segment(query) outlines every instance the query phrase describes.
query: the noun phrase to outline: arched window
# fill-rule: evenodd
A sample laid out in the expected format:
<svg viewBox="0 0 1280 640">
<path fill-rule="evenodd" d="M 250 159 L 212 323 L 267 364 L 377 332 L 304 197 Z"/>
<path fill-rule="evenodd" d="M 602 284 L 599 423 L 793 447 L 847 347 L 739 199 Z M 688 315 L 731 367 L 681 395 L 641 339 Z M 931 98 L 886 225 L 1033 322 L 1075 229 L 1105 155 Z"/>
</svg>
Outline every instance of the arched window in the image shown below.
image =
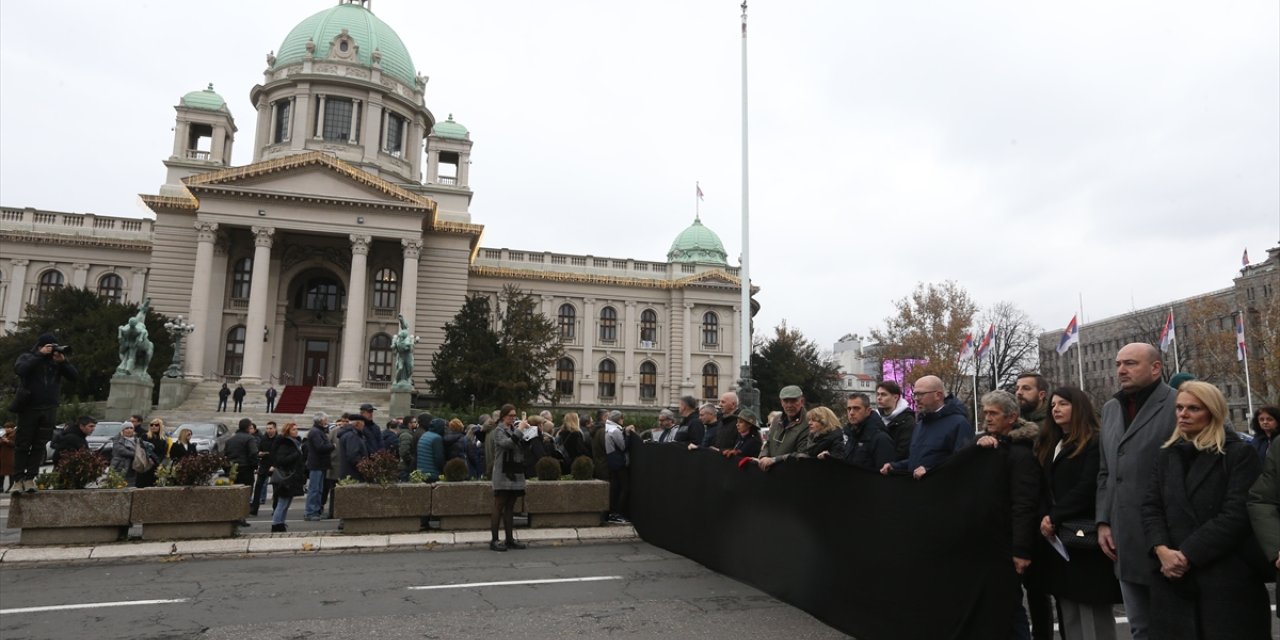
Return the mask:
<svg viewBox="0 0 1280 640">
<path fill-rule="evenodd" d="M 702 322 L 702 326 L 703 346 L 712 347 L 719 345 L 719 320 L 717 314 L 709 311 L 703 315 Z"/>
<path fill-rule="evenodd" d="M 617 332 L 617 312 L 612 306 L 606 306 L 601 309 L 600 314 L 599 336 L 601 343 L 612 343 L 616 342 Z"/>
<path fill-rule="evenodd" d="M 616 365 L 613 360 L 606 358 L 600 362 L 598 370 L 599 390 L 599 397 L 611 399 L 616 396 Z"/>
<path fill-rule="evenodd" d="M 97 292 L 100 297 L 112 303 L 118 303 L 122 302 L 123 294 L 123 279 L 117 274 L 111 273 L 103 276 L 99 279 Z"/>
<path fill-rule="evenodd" d="M 232 328 L 227 334 L 223 369 L 224 375 L 235 377 L 242 375 L 246 335 L 246 328 L 241 325 Z"/>
<path fill-rule="evenodd" d="M 559 396 L 564 397 L 572 397 L 574 392 L 574 382 L 575 366 L 572 359 L 566 357 L 558 360 L 556 367 L 556 391 Z"/>
<path fill-rule="evenodd" d="M 371 338 L 369 345 L 368 366 L 368 380 L 372 382 L 390 382 L 392 375 L 392 362 L 391 337 L 384 333 L 379 333 Z"/>
<path fill-rule="evenodd" d="M 295 308 L 317 311 L 338 311 L 341 307 L 341 300 L 343 293 L 340 283 L 331 277 L 321 276 L 310 278 L 298 292 L 295 298 Z"/>
<path fill-rule="evenodd" d="M 58 270 L 48 270 L 39 277 L 38 285 L 37 306 L 44 307 L 52 294 L 61 289 L 64 285 L 64 277 Z"/>
<path fill-rule="evenodd" d="M 238 260 L 234 262 L 232 272 L 231 298 L 236 299 L 243 299 L 247 300 L 250 294 L 252 274 L 252 266 L 253 262 L 252 258 L 246 257 Z"/>
<path fill-rule="evenodd" d="M 719 369 L 717 365 L 713 363 L 707 363 L 702 369 L 702 376 L 703 398 L 713 400 L 719 397 L 718 384 Z"/>
<path fill-rule="evenodd" d="M 375 274 L 373 284 L 373 307 L 380 309 L 394 309 L 397 305 L 398 288 L 397 273 L 391 268 L 382 268 Z"/>
<path fill-rule="evenodd" d="M 657 366 L 651 361 L 645 361 L 641 363 L 639 371 L 639 390 L 640 398 L 651 400 L 656 398 L 657 384 Z"/>
<path fill-rule="evenodd" d="M 563 341 L 571 341 L 575 339 L 576 333 L 576 310 L 573 305 L 566 303 L 559 306 L 558 317 L 558 326 L 560 339 Z"/>
<path fill-rule="evenodd" d="M 651 348 L 656 346 L 657 338 L 657 326 L 658 320 L 657 313 L 651 309 L 646 309 L 641 313 L 640 330 L 640 339 L 642 347 L 646 346 Z"/>
</svg>

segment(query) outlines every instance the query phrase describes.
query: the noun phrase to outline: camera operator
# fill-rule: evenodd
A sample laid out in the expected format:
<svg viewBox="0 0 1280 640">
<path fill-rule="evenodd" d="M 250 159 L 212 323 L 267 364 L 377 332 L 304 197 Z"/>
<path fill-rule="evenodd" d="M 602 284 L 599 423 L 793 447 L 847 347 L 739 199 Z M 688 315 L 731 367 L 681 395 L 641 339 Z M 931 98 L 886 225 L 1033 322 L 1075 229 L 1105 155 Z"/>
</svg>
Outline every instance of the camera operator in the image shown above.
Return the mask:
<svg viewBox="0 0 1280 640">
<path fill-rule="evenodd" d="M 13 494 L 36 491 L 35 480 L 44 457 L 46 445 L 53 433 L 60 397 L 62 378 L 77 380 L 78 373 L 65 356 L 70 349 L 59 345 L 52 334 L 42 334 L 30 352 L 20 355 L 15 364 L 15 371 L 19 379 L 19 387 L 10 409 L 18 415 L 16 441 Z"/>
</svg>

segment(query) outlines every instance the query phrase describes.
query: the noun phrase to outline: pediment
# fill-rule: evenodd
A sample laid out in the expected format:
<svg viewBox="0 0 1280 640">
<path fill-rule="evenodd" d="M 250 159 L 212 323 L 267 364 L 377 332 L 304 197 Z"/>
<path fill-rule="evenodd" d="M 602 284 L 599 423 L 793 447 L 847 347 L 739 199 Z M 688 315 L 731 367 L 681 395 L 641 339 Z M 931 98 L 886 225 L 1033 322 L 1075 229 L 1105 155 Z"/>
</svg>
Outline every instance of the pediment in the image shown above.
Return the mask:
<svg viewBox="0 0 1280 640">
<path fill-rule="evenodd" d="M 183 181 L 191 192 L 198 195 L 202 192 L 238 193 L 265 197 L 354 203 L 376 206 L 435 210 L 435 201 L 409 191 L 321 152 L 310 152 L 248 165 L 216 171 L 187 178 Z"/>
</svg>

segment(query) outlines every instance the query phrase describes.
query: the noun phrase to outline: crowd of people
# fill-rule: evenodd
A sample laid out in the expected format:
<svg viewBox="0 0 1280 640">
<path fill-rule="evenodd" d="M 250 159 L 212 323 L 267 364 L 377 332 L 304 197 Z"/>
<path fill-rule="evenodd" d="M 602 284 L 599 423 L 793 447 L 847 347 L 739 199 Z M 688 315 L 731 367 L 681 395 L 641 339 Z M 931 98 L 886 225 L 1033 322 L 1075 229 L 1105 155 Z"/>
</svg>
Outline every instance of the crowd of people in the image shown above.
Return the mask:
<svg viewBox="0 0 1280 640">
<path fill-rule="evenodd" d="M 995 390 L 977 399 L 978 429 L 968 421 L 969 410 L 933 375 L 913 381 L 914 410 L 897 382 L 881 380 L 873 397 L 860 392 L 847 395 L 843 422 L 828 406 L 806 407 L 803 390 L 793 384 L 780 389 L 781 409 L 762 420 L 728 391 L 712 404 L 684 396 L 675 410 L 660 410 L 655 429 L 636 430 L 619 410 L 529 416 L 510 404 L 469 424 L 425 413 L 379 422 L 371 403 L 334 418 L 318 412 L 304 434 L 294 422 L 267 422 L 262 431 L 247 417 L 217 447 L 235 467 L 233 482 L 252 487 L 250 512 L 256 515 L 271 491 L 272 531 L 284 531 L 293 498 L 305 496 L 304 520 L 334 518 L 334 488 L 341 479 L 364 481 L 360 461 L 381 451 L 396 458 L 401 480 L 437 481 L 450 463 L 468 478 L 492 482 L 491 550 L 524 549 L 513 535 L 514 507 L 541 460 L 553 458 L 567 475 L 576 460 L 589 458 L 593 477 L 610 483 L 609 522 L 628 522 L 631 454 L 636 447 L 665 445 L 715 454 L 764 471 L 805 458 L 924 481 L 958 451 L 984 447 L 1008 475 L 1011 567 L 1022 580 L 1029 616 L 1019 592 L 1010 631 L 1011 638 L 1053 638 L 1056 619 L 1064 638 L 1115 638 L 1112 606 L 1123 602 L 1133 638 L 1266 638 L 1270 631 L 1266 586 L 1280 568 L 1280 447 L 1270 447 L 1280 424 L 1280 408 L 1268 404 L 1254 412 L 1247 437 L 1228 424 L 1226 399 L 1216 387 L 1181 373 L 1167 383 L 1159 349 L 1141 342 L 1121 348 L 1114 359 L 1120 391 L 1097 410 L 1084 390 L 1067 385 L 1053 389 L 1039 373 L 1020 374 L 1012 391 Z M 34 492 L 33 480 L 52 421 L 60 379 L 74 379 L 76 371 L 45 335 L 19 362 L 19 373 L 33 381 L 16 426 L 9 423 L 0 437 L 0 470 L 12 474 L 9 491 Z M 111 466 L 133 487 L 153 486 L 161 468 L 198 452 L 187 429 L 171 435 L 161 419 L 132 416 L 111 446 Z M 86 446 L 97 421 L 86 416 L 64 429 L 53 444 L 56 456 Z"/>
</svg>

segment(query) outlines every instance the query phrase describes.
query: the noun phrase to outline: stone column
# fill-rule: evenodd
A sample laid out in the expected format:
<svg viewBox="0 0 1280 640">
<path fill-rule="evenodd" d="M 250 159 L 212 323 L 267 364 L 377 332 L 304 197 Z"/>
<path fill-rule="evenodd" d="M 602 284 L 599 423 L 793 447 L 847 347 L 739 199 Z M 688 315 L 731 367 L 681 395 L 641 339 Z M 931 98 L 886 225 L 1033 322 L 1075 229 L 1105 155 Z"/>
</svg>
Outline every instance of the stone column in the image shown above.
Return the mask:
<svg viewBox="0 0 1280 640">
<path fill-rule="evenodd" d="M 385 130 L 386 111 L 380 102 L 369 99 L 366 103 L 365 117 L 362 128 L 362 145 L 364 149 L 364 157 L 370 161 L 375 161 L 382 148 L 381 137 L 381 132 Z"/>
<path fill-rule="evenodd" d="M 291 131 L 289 139 L 291 150 L 299 150 L 304 148 L 307 135 L 307 126 L 311 113 L 309 95 L 305 92 L 295 96 L 290 123 Z M 300 88 L 305 91 L 305 87 Z"/>
<path fill-rule="evenodd" d="M 624 363 L 625 371 L 624 380 L 631 381 L 636 371 L 635 356 L 635 350 L 637 339 L 635 308 L 637 304 L 633 301 L 625 301 L 625 314 L 622 335 L 624 347 Z"/>
<path fill-rule="evenodd" d="M 129 294 L 127 298 L 129 302 L 139 304 L 143 301 L 145 288 L 146 275 L 149 270 L 145 267 L 132 267 L 131 272 L 132 276 L 130 285 Z M 202 276 L 208 278 L 210 271 L 197 271 L 194 278 L 199 280 Z"/>
<path fill-rule="evenodd" d="M 319 94 L 318 97 L 319 100 L 316 120 L 315 135 L 315 139 L 322 139 L 323 131 L 323 124 L 325 112 L 325 105 L 326 99 L 324 94 Z"/>
<path fill-rule="evenodd" d="M 185 152 L 187 143 L 188 127 L 187 123 L 183 122 L 179 122 L 175 128 L 175 133 L 173 155 L 174 158 L 181 159 L 185 158 Z"/>
<path fill-rule="evenodd" d="M 419 259 L 423 244 L 422 239 L 402 239 L 403 262 L 399 306 L 400 312 L 409 322 L 412 329 L 416 331 L 418 324 L 416 320 L 416 301 L 418 282 Z"/>
<path fill-rule="evenodd" d="M 72 286 L 76 288 L 82 289 L 86 287 L 87 279 L 87 273 L 90 266 L 88 263 L 74 263 L 72 266 L 73 271 L 72 278 Z"/>
<path fill-rule="evenodd" d="M 247 384 L 261 384 L 262 364 L 264 348 L 264 334 L 268 300 L 270 259 L 274 228 L 253 226 L 251 230 L 254 237 L 255 249 L 252 268 L 251 285 L 246 325 L 245 349 L 241 382 Z"/>
<path fill-rule="evenodd" d="M 359 117 L 361 109 L 361 101 L 352 99 L 352 108 L 349 129 L 349 133 L 348 144 L 356 144 L 361 135 L 358 129 Z"/>
<path fill-rule="evenodd" d="M 742 354 L 738 353 L 736 348 L 733 348 L 733 357 L 732 359 L 734 368 L 731 373 L 735 378 L 740 374 L 742 363 Z M 741 309 L 741 305 L 733 305 L 733 325 L 734 331 L 741 331 L 742 324 Z M 724 343 L 737 346 L 738 341 Z"/>
<path fill-rule="evenodd" d="M 595 371 L 592 351 L 594 346 L 597 328 L 595 324 L 595 298 L 585 298 L 581 329 L 583 338 L 584 351 L 583 362 L 583 379 L 591 379 Z"/>
<path fill-rule="evenodd" d="M 26 289 L 26 277 L 29 261 L 25 259 L 15 259 L 10 261 L 11 267 L 11 277 L 5 302 L 5 331 L 11 331 L 15 329 L 24 306 L 24 296 Z"/>
<path fill-rule="evenodd" d="M 367 235 L 357 235 L 353 234 L 349 236 L 352 245 L 352 259 L 343 336 L 341 370 L 338 387 L 346 389 L 358 389 L 363 387 L 361 372 L 362 354 L 364 350 L 365 321 L 366 315 L 367 256 L 372 238 Z"/>
<path fill-rule="evenodd" d="M 691 346 L 696 340 L 700 340 L 700 336 L 697 332 L 697 329 L 691 325 L 691 315 L 694 304 L 687 302 L 683 304 L 682 321 L 685 331 L 686 336 L 683 344 L 682 357 L 685 385 L 690 384 L 690 377 L 691 373 L 694 368 L 691 357 Z"/>
<path fill-rule="evenodd" d="M 210 277 L 212 273 L 214 246 L 217 234 L 218 223 L 206 222 L 196 222 L 194 226 L 198 231 L 190 314 L 194 328 L 189 336 L 186 361 L 186 377 L 197 381 L 203 379 L 204 358 L 210 336 L 217 336 L 208 325 L 210 289 Z M 202 273 L 207 277 L 200 277 Z"/>
</svg>

